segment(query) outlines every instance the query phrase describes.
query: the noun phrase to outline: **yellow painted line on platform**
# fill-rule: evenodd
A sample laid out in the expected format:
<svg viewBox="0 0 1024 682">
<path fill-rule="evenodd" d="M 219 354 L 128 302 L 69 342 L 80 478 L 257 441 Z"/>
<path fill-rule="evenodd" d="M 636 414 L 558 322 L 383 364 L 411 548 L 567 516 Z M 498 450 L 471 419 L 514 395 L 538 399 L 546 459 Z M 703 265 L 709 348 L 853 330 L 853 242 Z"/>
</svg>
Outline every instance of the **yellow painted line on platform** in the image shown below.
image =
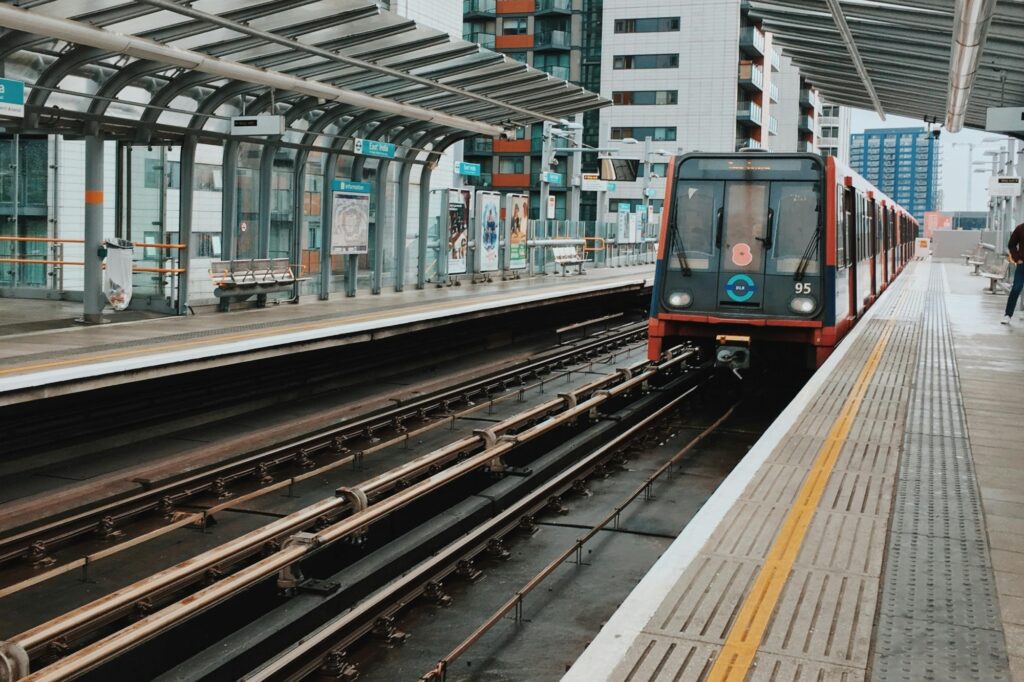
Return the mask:
<svg viewBox="0 0 1024 682">
<path fill-rule="evenodd" d="M 152 354 L 161 354 L 171 351 L 224 343 L 271 335 L 280 335 L 332 326 L 362 322 L 392 316 L 394 311 L 386 310 L 359 315 L 284 326 L 261 330 L 216 336 L 146 347 L 79 356 L 27 365 L 21 365 L 0 369 L 0 376 L 26 373 L 53 368 L 78 365 Z M 508 297 L 507 292 L 489 296 L 463 299 L 458 301 L 449 300 L 415 307 L 417 313 L 457 306 L 467 303 L 483 303 L 502 300 Z M 556 292 L 561 289 L 551 289 Z"/>
<path fill-rule="evenodd" d="M 846 442 L 859 408 L 879 364 L 892 333 L 893 323 L 891 318 L 885 325 L 865 365 L 860 372 L 854 385 L 815 459 L 792 508 L 787 515 L 724 643 L 707 678 L 707 682 L 742 681 L 747 675 L 806 536 L 811 521 L 818 507 L 827 483 L 841 451 Z"/>
</svg>

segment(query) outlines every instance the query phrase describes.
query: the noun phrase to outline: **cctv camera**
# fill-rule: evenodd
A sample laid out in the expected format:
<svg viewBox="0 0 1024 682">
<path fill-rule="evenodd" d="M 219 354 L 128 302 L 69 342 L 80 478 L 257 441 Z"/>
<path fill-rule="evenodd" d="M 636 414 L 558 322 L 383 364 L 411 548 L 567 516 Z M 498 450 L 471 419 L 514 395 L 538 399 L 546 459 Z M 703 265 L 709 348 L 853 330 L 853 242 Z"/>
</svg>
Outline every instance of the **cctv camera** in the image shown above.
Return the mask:
<svg viewBox="0 0 1024 682">
<path fill-rule="evenodd" d="M 935 139 L 939 139 L 940 138 L 941 130 L 939 129 L 934 129 L 931 134 Z"/>
<path fill-rule="evenodd" d="M 499 140 L 514 140 L 516 133 L 514 129 L 503 129 L 499 136 Z"/>
</svg>

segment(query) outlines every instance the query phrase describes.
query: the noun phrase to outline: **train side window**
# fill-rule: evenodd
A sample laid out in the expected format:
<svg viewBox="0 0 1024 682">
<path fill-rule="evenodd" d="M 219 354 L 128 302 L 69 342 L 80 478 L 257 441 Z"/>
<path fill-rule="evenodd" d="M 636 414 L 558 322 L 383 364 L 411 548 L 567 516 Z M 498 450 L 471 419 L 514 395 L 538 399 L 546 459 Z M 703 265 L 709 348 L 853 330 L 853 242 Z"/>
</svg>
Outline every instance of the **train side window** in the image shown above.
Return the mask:
<svg viewBox="0 0 1024 682">
<path fill-rule="evenodd" d="M 836 232 L 835 236 L 836 246 L 836 268 L 844 268 L 846 265 L 846 232 L 845 215 L 843 207 L 843 196 L 841 187 L 836 185 L 835 197 L 836 209 L 835 213 L 836 221 Z"/>
</svg>

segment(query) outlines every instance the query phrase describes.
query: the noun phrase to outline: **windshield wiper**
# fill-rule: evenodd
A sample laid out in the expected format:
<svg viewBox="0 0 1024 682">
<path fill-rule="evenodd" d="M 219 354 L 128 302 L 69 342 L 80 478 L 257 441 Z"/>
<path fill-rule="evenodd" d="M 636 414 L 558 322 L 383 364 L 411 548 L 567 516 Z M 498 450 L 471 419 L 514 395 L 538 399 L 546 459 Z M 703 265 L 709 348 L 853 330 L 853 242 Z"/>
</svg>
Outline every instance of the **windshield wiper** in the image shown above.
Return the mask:
<svg viewBox="0 0 1024 682">
<path fill-rule="evenodd" d="M 676 254 L 683 276 L 687 277 L 691 276 L 691 271 L 686 256 L 682 238 L 679 232 L 677 223 L 673 221 L 671 225 L 673 242 L 672 247 Z"/>
<path fill-rule="evenodd" d="M 820 238 L 821 228 L 817 227 L 814 233 L 809 241 L 794 273 L 794 281 L 801 281 L 809 264 L 811 257 L 816 250 L 818 242 Z"/>
</svg>

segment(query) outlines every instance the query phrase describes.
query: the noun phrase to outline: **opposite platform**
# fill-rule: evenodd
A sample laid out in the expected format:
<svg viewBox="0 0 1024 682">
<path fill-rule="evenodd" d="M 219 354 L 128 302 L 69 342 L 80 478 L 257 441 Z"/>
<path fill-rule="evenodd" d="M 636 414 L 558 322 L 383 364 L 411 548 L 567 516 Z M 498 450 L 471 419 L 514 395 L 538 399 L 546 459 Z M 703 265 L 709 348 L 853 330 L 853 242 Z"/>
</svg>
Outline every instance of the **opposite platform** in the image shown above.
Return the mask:
<svg viewBox="0 0 1024 682">
<path fill-rule="evenodd" d="M 920 262 L 910 265 L 754 447 L 620 607 L 564 679 L 572 681 L 615 680 L 1012 680 L 1024 681 L 1024 449 L 1019 438 L 1020 394 L 1024 384 L 1024 319 L 1009 329 L 998 324 L 1005 297 L 987 296 L 962 265 Z"/>
<path fill-rule="evenodd" d="M 644 289 L 653 277 L 653 266 L 593 269 L 582 277 L 545 276 L 475 285 L 396 292 L 239 311 L 183 317 L 169 317 L 98 326 L 57 329 L 0 336 L 0 405 L 211 367 L 271 357 L 300 350 L 313 350 L 518 310 Z"/>
</svg>

